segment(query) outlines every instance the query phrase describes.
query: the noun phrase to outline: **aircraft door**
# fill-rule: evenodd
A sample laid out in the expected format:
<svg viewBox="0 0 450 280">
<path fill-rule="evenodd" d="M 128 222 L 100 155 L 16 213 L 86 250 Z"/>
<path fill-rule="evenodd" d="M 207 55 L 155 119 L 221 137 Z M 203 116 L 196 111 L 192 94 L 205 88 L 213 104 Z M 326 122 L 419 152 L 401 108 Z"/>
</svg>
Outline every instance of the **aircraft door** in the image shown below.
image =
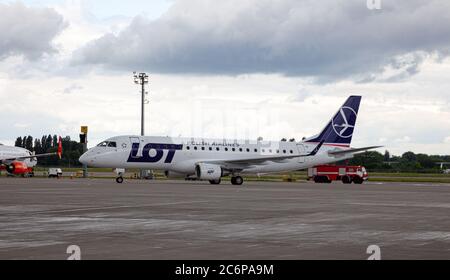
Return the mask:
<svg viewBox="0 0 450 280">
<path fill-rule="evenodd" d="M 307 154 L 306 153 L 306 152 L 305 148 L 303 144 L 297 144 L 298 153 L 301 155 Z M 303 163 L 305 162 L 305 158 L 307 157 L 299 157 L 298 160 L 298 162 Z"/>
<path fill-rule="evenodd" d="M 131 157 L 137 158 L 141 158 L 143 153 L 143 145 L 141 145 L 141 142 L 139 137 L 130 137 L 131 150 L 133 151 L 137 150 L 137 153 L 133 152 L 131 153 Z"/>
</svg>

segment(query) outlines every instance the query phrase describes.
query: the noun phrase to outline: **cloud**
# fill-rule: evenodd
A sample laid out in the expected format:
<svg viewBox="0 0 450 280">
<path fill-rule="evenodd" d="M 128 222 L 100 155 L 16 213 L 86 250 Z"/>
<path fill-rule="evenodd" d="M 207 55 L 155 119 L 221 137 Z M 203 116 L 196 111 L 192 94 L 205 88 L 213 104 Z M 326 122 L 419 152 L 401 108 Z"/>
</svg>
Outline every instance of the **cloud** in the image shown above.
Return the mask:
<svg viewBox="0 0 450 280">
<path fill-rule="evenodd" d="M 404 74 L 397 74 L 392 80 L 416 73 L 424 55 L 435 54 L 446 56 L 450 46 L 450 2 L 434 0 L 383 1 L 382 10 L 368 10 L 365 1 L 357 0 L 325 1 L 299 0 L 270 1 L 266 0 L 250 0 L 214 1 L 193 0 L 189 1 L 178 1 L 159 19 L 150 21 L 140 16 L 136 17 L 128 27 L 118 34 L 109 33 L 89 43 L 74 55 L 75 64 L 101 65 L 127 71 L 139 69 L 160 73 L 218 74 L 233 75 L 247 73 L 277 73 L 290 76 L 311 76 L 324 81 L 355 76 L 365 77 L 381 72 L 389 66 L 395 69 L 404 69 Z M 409 54 L 413 59 L 406 62 L 400 58 Z"/>
<path fill-rule="evenodd" d="M 19 2 L 5 4 L 0 4 L 0 61 L 10 56 L 18 56 L 22 55 L 30 60 L 35 60 L 41 57 L 45 54 L 49 54 L 57 52 L 52 44 L 53 39 L 66 27 L 66 24 L 61 16 L 52 9 L 47 8 L 41 9 L 27 7 Z"/>
<path fill-rule="evenodd" d="M 73 84 L 68 87 L 64 88 L 64 90 L 62 92 L 66 94 L 70 94 L 80 90 L 84 89 L 84 87 L 79 85 L 75 83 Z"/>
</svg>

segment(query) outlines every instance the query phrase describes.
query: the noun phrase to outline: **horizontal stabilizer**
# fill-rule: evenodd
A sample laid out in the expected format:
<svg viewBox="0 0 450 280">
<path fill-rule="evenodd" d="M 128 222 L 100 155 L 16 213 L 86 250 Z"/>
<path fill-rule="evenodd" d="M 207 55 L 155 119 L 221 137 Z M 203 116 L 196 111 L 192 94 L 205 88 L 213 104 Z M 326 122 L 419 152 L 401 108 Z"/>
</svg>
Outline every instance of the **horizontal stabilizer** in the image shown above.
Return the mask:
<svg viewBox="0 0 450 280">
<path fill-rule="evenodd" d="M 358 148 L 342 150 L 334 151 L 329 151 L 328 154 L 333 155 L 341 155 L 345 154 L 361 152 L 366 151 L 372 149 L 382 148 L 384 146 L 372 146 L 370 147 Z"/>
</svg>

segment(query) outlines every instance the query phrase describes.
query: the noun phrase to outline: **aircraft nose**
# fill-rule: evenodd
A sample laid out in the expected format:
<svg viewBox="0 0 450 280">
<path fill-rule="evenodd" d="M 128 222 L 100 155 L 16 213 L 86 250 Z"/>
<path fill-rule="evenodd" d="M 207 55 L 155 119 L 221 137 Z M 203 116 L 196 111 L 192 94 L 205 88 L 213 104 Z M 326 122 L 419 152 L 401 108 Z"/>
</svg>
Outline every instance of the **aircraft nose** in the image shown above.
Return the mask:
<svg viewBox="0 0 450 280">
<path fill-rule="evenodd" d="M 79 159 L 79 162 L 83 164 L 87 165 L 89 160 L 89 155 L 88 157 L 87 153 L 85 153 L 81 155 Z"/>
</svg>

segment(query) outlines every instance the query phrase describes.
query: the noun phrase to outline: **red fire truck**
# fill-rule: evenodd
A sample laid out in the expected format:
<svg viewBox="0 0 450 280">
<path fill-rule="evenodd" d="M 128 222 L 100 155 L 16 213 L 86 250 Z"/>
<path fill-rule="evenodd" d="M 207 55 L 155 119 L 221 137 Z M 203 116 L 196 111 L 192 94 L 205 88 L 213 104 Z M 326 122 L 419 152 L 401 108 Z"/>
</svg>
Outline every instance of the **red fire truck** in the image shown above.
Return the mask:
<svg viewBox="0 0 450 280">
<path fill-rule="evenodd" d="M 308 169 L 308 180 L 312 180 L 316 183 L 330 183 L 333 181 L 341 180 L 345 184 L 351 184 L 352 182 L 356 184 L 361 184 L 368 179 L 368 174 L 364 166 L 346 166 L 324 165 L 320 165 Z"/>
</svg>

